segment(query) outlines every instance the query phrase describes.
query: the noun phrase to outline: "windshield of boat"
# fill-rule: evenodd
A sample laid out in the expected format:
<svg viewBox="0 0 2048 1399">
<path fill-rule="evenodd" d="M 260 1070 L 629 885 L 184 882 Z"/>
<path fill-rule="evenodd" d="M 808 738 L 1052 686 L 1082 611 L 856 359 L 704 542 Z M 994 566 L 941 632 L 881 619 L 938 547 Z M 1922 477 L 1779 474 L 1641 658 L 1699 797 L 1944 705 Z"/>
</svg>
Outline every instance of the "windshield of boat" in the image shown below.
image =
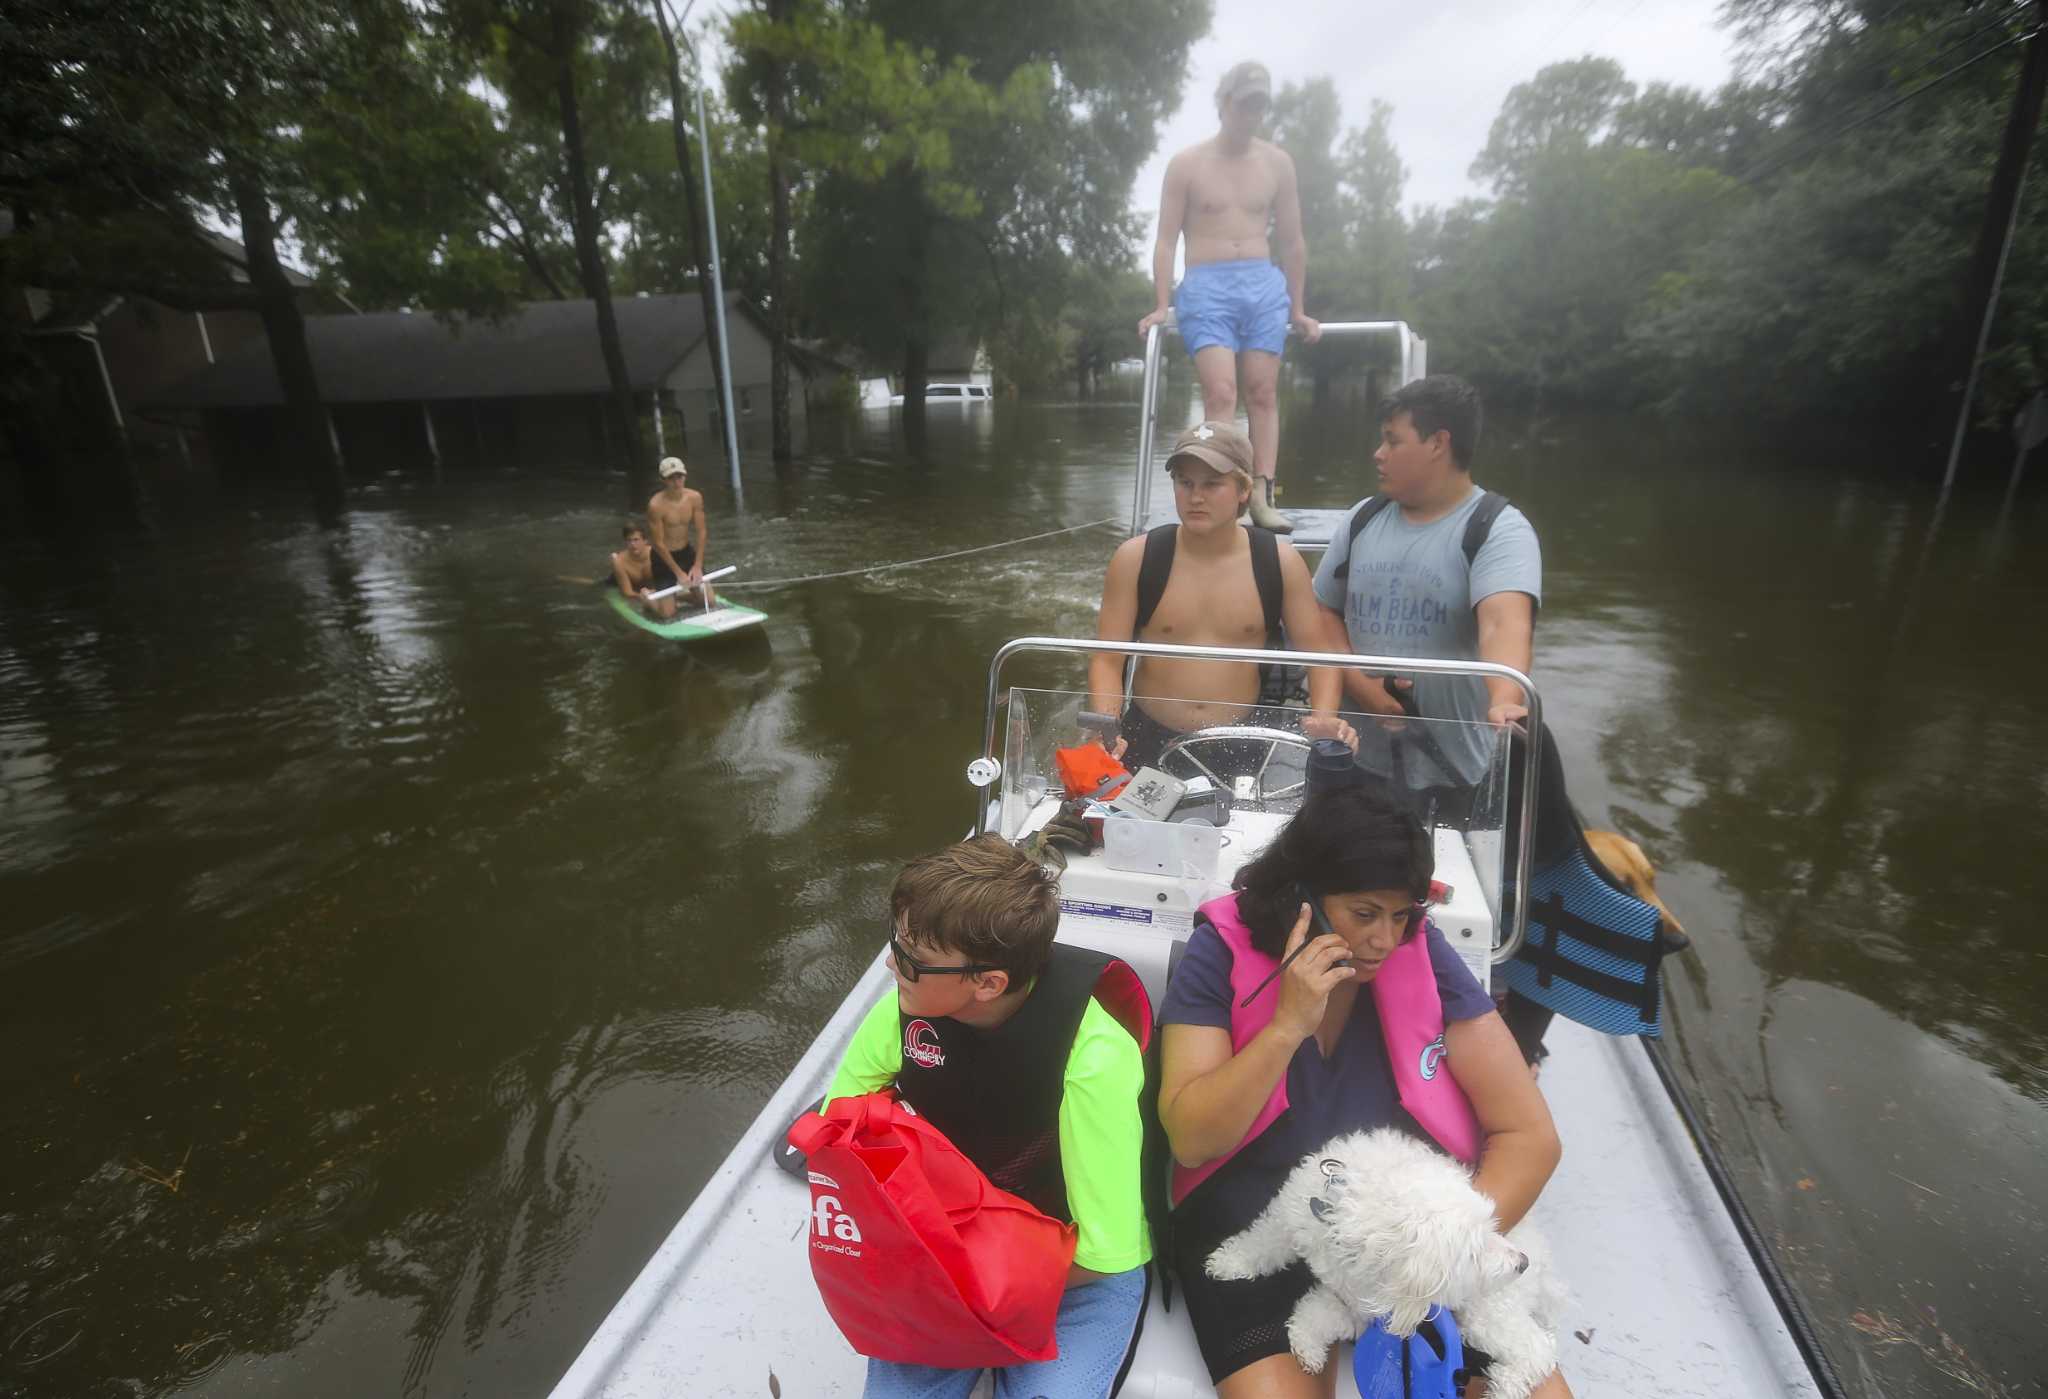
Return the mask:
<svg viewBox="0 0 2048 1399">
<path fill-rule="evenodd" d="M 1113 750 L 1120 739 L 1127 770 L 1151 767 L 1189 786 L 1176 796 L 1169 785 L 1155 812 L 1171 823 L 1199 820 L 1228 825 L 1234 814 L 1285 818 L 1297 811 L 1306 794 L 1310 744 L 1334 730 L 1299 705 L 1223 707 L 1189 730 L 1168 726 L 1152 715 L 1188 716 L 1184 702 L 1134 697 L 1120 716 L 1091 716 L 1085 692 L 1010 688 L 998 737 L 1002 765 L 996 819 L 1002 835 L 1019 840 L 1046 823 L 1069 794 L 1069 780 L 1090 769 L 1094 756 L 1077 752 L 1101 733 Z M 1482 897 L 1497 920 L 1507 826 L 1509 746 L 1503 729 L 1484 723 L 1386 716 L 1348 711 L 1336 715 L 1353 750 L 1350 764 L 1407 807 L 1422 824 L 1465 849 Z M 1266 832 L 1274 823 L 1252 822 Z M 1064 774 L 1059 756 L 1069 754 Z M 1123 819 L 1148 819 L 1129 812 Z"/>
</svg>

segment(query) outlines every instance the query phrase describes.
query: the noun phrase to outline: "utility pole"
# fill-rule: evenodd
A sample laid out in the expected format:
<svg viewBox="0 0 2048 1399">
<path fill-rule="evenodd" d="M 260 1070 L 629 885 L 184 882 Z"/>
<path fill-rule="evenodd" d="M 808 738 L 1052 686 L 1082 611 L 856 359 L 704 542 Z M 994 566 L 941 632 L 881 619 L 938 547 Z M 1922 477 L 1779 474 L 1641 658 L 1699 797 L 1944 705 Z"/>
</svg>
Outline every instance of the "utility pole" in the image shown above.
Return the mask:
<svg viewBox="0 0 2048 1399">
<path fill-rule="evenodd" d="M 2003 275 L 2016 226 L 2021 192 L 2033 140 L 2048 87 L 2048 0 L 2035 0 L 2027 9 L 2031 35 L 2027 40 L 2019 80 L 1960 305 L 1961 318 L 1981 307 L 1974 338 L 1967 343 L 1968 363 L 1957 363 L 1963 388 L 1943 480 L 1929 534 L 1930 544 L 1948 503 L 1965 437 L 1982 360 L 1994 321 Z"/>
</svg>

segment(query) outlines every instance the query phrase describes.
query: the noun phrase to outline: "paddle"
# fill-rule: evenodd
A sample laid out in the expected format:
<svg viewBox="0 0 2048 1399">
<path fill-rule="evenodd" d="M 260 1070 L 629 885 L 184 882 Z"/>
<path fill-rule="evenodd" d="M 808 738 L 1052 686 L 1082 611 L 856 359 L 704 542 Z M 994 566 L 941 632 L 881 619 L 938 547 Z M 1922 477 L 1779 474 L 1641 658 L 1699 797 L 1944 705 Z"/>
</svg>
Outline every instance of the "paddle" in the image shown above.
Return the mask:
<svg viewBox="0 0 2048 1399">
<path fill-rule="evenodd" d="M 679 583 L 655 592 L 642 594 L 646 601 L 655 601 L 672 596 L 698 586 L 705 585 L 733 574 L 737 572 L 737 565 L 733 564 L 703 575 L 700 584 Z"/>
</svg>

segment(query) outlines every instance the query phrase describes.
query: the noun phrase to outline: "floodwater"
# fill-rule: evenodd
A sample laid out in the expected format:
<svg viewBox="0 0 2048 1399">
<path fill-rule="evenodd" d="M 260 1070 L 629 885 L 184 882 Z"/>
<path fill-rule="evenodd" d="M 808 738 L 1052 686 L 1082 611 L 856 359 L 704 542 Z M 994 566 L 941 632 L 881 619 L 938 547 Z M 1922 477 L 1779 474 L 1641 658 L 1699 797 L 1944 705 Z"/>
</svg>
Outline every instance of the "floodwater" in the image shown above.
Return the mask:
<svg viewBox="0 0 2048 1399">
<path fill-rule="evenodd" d="M 0 525 L 0 1396 L 544 1395 L 882 941 L 886 885 L 902 859 L 961 832 L 986 656 L 1013 634 L 1087 633 L 1112 531 L 1102 528 L 947 563 L 766 593 L 767 635 L 693 655 L 626 627 L 568 575 L 595 573 L 617 529 L 617 479 L 563 474 L 376 485 L 331 534 L 289 501 L 199 500 L 162 507 L 144 530 Z M 1876 453 L 1769 451 L 1621 423 L 1497 427 L 1478 476 L 1523 503 L 1541 530 L 1549 572 L 1536 666 L 1582 810 L 1645 845 L 1697 946 L 1672 973 L 1673 1054 L 1854 1390 L 1888 1396 L 2033 1392 L 2048 1271 L 2048 957 L 2032 919 L 2048 899 L 2048 736 L 2042 733 L 2048 498 L 2033 489 L 2001 539 L 1992 495 L 1958 499 L 1924 574 L 1915 567 L 1933 492 Z M 928 464 L 907 463 L 885 424 L 845 426 L 786 472 L 750 461 L 744 510 L 695 449 L 715 522 L 711 555 L 759 579 L 853 568 L 1125 514 L 1136 422 L 1129 403 L 997 406 L 933 425 Z M 1337 504 L 1363 493 L 1366 420 L 1298 407 L 1290 423 L 1292 501 Z"/>
</svg>

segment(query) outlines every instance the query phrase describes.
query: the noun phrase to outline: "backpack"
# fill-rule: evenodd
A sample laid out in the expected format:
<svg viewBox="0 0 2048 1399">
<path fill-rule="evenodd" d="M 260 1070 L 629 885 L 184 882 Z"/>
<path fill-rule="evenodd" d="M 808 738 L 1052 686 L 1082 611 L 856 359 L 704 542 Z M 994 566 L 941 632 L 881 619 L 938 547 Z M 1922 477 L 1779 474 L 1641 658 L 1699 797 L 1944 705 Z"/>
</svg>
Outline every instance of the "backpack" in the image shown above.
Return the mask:
<svg viewBox="0 0 2048 1399">
<path fill-rule="evenodd" d="M 1284 591 L 1279 562 L 1278 539 L 1271 531 L 1255 526 L 1244 526 L 1250 538 L 1252 570 L 1266 626 L 1266 649 L 1284 649 L 1285 640 L 1281 625 Z M 1148 530 L 1137 586 L 1137 610 L 1131 636 L 1135 640 L 1150 620 L 1166 590 L 1177 547 L 1178 524 L 1166 524 Z M 1260 678 L 1259 705 L 1276 708 L 1286 701 L 1302 674 L 1300 668 L 1262 664 L 1258 667 Z"/>
<path fill-rule="evenodd" d="M 1486 541 L 1495 522 L 1511 502 L 1503 495 L 1490 490 L 1482 492 L 1479 503 L 1469 518 L 1462 537 L 1461 548 L 1469 570 Z M 1393 502 L 1382 494 L 1368 498 L 1353 514 L 1349 523 L 1346 559 L 1335 570 L 1334 576 L 1340 584 L 1348 579 L 1352 554 L 1359 536 L 1367 526 Z"/>
</svg>

